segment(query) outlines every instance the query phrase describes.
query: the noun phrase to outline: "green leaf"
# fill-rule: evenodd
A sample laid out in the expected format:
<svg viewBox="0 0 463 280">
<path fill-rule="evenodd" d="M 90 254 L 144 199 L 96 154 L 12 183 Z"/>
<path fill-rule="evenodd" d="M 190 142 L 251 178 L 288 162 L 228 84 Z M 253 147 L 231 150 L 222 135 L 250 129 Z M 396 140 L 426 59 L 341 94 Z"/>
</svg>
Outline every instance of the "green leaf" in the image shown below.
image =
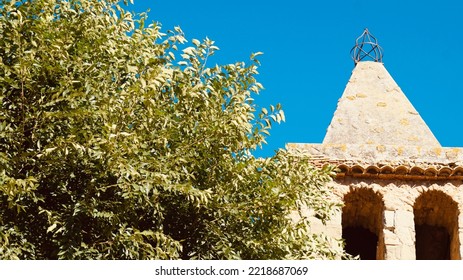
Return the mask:
<svg viewBox="0 0 463 280">
<path fill-rule="evenodd" d="M 57 226 L 57 224 L 55 223 L 53 224 L 52 225 L 48 227 L 46 232 L 49 233 L 47 232 L 52 232 Z"/>
<path fill-rule="evenodd" d="M 201 43 L 200 42 L 199 40 L 195 39 L 193 39 L 192 42 L 196 47 L 199 47 Z"/>
</svg>

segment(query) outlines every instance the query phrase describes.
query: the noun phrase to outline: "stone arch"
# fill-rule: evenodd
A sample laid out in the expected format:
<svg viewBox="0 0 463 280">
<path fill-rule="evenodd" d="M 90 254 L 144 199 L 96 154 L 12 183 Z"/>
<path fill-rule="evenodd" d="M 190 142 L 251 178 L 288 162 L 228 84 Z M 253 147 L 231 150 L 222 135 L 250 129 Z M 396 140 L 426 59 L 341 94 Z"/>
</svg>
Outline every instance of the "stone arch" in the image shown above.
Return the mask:
<svg viewBox="0 0 463 280">
<path fill-rule="evenodd" d="M 460 250 L 460 243 L 458 229 L 458 221 L 459 211 L 457 202 L 450 196 L 439 190 L 430 190 L 421 194 L 416 200 L 414 204 L 414 216 L 416 240 L 415 246 L 416 252 L 416 259 L 430 259 L 434 260 L 443 259 L 461 259 Z"/>
<path fill-rule="evenodd" d="M 349 192 L 344 197 L 344 206 L 342 210 L 342 236 L 345 242 L 345 249 L 347 253 L 354 255 L 359 255 L 361 259 L 384 259 L 384 248 L 383 225 L 382 218 L 384 210 L 384 206 L 383 197 L 369 188 L 351 188 Z"/>
</svg>

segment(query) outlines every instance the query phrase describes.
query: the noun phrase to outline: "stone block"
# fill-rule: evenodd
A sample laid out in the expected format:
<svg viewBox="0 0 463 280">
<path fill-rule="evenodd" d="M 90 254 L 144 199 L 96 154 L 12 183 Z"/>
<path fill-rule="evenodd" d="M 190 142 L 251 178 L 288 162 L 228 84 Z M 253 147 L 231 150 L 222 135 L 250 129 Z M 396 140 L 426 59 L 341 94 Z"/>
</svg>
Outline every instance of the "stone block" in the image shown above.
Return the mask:
<svg viewBox="0 0 463 280">
<path fill-rule="evenodd" d="M 384 237 L 384 242 L 386 246 L 390 245 L 394 245 L 394 246 L 402 244 L 398 236 L 393 232 L 389 230 L 385 229 L 384 231 L 383 229 Z"/>
<path fill-rule="evenodd" d="M 386 245 L 385 259 L 388 260 L 400 260 L 401 254 L 400 246 L 392 245 Z"/>
<path fill-rule="evenodd" d="M 337 239 L 341 239 L 342 237 L 342 229 L 341 227 L 337 227 L 327 226 L 325 232 L 321 232 L 323 233 L 330 237 Z"/>
<path fill-rule="evenodd" d="M 394 217 L 395 219 L 395 211 L 392 211 L 386 210 L 385 209 L 383 218 L 384 220 L 384 227 L 387 229 L 393 229 L 395 226 Z"/>
<path fill-rule="evenodd" d="M 333 215 L 331 216 L 329 221 L 328 222 L 328 223 L 337 224 L 341 225 L 342 221 L 342 212 L 340 211 L 338 212 L 337 212 Z"/>
<path fill-rule="evenodd" d="M 401 243 L 401 244 L 405 245 L 414 246 L 415 244 L 415 231 L 412 229 L 408 227 L 397 227 L 396 229 L 395 227 L 395 232 Z"/>
<path fill-rule="evenodd" d="M 410 246 L 404 245 L 401 247 L 400 258 L 402 260 L 414 260 L 416 259 L 415 246 L 413 245 L 414 246 L 408 245 Z"/>
<path fill-rule="evenodd" d="M 463 232 L 461 231 L 459 231 L 458 237 L 459 235 L 459 240 L 463 241 Z M 463 245 L 463 242 L 461 242 L 462 243 Z"/>
<path fill-rule="evenodd" d="M 414 222 L 414 213 L 410 211 L 398 210 L 396 211 L 395 212 L 395 227 L 408 227 L 413 229 L 415 227 Z"/>
</svg>

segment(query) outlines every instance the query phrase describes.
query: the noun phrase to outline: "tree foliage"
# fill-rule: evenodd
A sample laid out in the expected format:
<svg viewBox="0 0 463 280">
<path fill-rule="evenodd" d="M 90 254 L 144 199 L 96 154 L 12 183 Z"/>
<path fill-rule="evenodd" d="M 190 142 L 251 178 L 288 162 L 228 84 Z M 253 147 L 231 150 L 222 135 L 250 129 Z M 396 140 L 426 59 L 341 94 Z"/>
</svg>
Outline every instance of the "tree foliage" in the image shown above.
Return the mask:
<svg viewBox="0 0 463 280">
<path fill-rule="evenodd" d="M 318 216 L 326 220 L 336 207 L 325 199 L 333 169 L 316 169 L 301 157 L 294 157 L 282 149 L 270 158 L 256 158 L 250 153 L 264 143 L 272 123 L 284 120 L 284 113 L 278 105 L 258 113 L 252 97 L 263 88 L 256 80 L 259 53 L 251 56 L 250 62 L 209 67 L 207 61 L 218 49 L 210 39 L 187 41 L 179 27 L 165 35 L 157 24 L 145 25 L 146 16 L 127 12 L 117 1 L 101 0 L 2 0 L 0 12 L 0 259 L 239 259 L 336 258 L 342 254 L 328 245 L 323 237 L 310 234 L 307 220 L 292 222 L 287 216 L 303 204 L 315 209 Z"/>
</svg>

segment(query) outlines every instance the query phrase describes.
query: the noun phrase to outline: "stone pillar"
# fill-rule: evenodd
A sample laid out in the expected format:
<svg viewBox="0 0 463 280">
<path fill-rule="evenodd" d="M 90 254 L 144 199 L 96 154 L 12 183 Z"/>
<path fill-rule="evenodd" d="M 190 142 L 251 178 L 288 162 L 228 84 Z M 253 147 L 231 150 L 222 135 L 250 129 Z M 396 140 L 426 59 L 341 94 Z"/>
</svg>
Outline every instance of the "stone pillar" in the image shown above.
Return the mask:
<svg viewBox="0 0 463 280">
<path fill-rule="evenodd" d="M 415 250 L 415 240 L 414 217 L 413 212 L 402 210 L 384 210 L 384 225 L 383 234 L 384 238 L 385 260 L 412 260 L 416 259 Z"/>
<path fill-rule="evenodd" d="M 458 247 L 459 249 L 459 258 L 460 260 L 463 255 L 463 220 L 463 216 L 460 211 L 458 219 L 458 229 L 457 233 L 459 245 Z"/>
</svg>

